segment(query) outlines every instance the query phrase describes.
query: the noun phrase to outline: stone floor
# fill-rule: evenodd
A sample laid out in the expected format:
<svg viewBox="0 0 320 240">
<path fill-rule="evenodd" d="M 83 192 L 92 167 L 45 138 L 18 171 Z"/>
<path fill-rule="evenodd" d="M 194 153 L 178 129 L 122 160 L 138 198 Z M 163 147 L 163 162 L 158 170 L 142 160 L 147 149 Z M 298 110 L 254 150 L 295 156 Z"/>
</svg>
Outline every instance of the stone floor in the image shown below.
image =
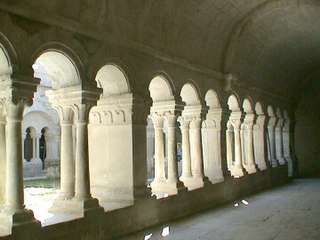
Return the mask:
<svg viewBox="0 0 320 240">
<path fill-rule="evenodd" d="M 267 240 L 271 239 L 280 240 L 286 239 L 290 240 L 299 239 L 307 240 L 312 239 L 320 239 L 320 179 L 299 179 L 290 184 L 254 195 L 226 204 L 222 206 L 178 221 L 170 222 L 154 228 L 121 238 L 123 240 L 131 240 L 138 239 L 142 240 L 155 239 L 160 239 L 191 240 L 195 239 L 210 240 L 214 239 L 221 240 L 229 239 L 262 240 Z"/>
</svg>

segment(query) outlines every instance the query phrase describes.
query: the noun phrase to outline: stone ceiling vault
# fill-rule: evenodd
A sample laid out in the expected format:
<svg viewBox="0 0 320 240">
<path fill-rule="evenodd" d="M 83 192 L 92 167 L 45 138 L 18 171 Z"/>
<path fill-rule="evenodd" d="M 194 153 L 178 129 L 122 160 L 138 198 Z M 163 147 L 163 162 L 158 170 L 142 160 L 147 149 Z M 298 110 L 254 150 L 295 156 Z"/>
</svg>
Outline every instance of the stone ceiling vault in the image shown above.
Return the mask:
<svg viewBox="0 0 320 240">
<path fill-rule="evenodd" d="M 156 50 L 166 57 L 182 59 L 189 63 L 204 67 L 213 71 L 233 74 L 240 80 L 256 86 L 268 89 L 274 89 L 275 85 L 279 91 L 289 94 L 295 93 L 300 87 L 299 83 L 319 67 L 320 57 L 320 1 L 316 0 L 182 0 L 126 0 L 122 1 L 80 0 L 75 5 L 73 1 L 37 1 L 23 1 L 7 1 L 0 4 L 1 9 L 41 21 L 60 24 L 60 26 L 81 31 L 90 31 L 94 33 L 91 37 L 99 39 L 99 35 L 108 34 L 131 45 L 135 44 Z M 29 8 L 24 8 L 27 3 Z"/>
</svg>

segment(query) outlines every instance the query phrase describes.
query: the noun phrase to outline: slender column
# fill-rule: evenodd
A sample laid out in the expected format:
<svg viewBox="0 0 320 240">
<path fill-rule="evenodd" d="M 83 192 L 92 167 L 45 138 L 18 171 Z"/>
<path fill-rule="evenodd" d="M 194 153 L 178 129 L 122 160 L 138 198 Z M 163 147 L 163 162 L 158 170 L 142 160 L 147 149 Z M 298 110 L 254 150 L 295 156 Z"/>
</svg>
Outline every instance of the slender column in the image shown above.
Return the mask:
<svg viewBox="0 0 320 240">
<path fill-rule="evenodd" d="M 247 126 L 247 159 L 248 169 L 247 169 L 249 173 L 253 173 L 257 171 L 256 170 L 254 158 L 253 140 L 253 126 L 254 125 L 250 124 L 248 125 Z"/>
<path fill-rule="evenodd" d="M 194 178 L 201 178 L 204 176 L 203 171 L 202 155 L 201 146 L 201 122 L 203 122 L 199 119 L 193 120 L 193 123 L 190 124 L 190 132 L 191 130 L 193 136 L 191 145 L 192 147 L 192 152 L 191 152 L 193 164 L 192 165 L 192 174 Z"/>
<path fill-rule="evenodd" d="M 25 208 L 24 203 L 23 180 L 22 153 L 22 137 L 21 128 L 22 116 L 24 107 L 24 103 L 22 100 L 15 104 L 9 101 L 5 105 L 7 114 L 6 119 L 7 124 L 6 127 L 6 161 L 7 159 L 6 166 L 6 205 L 7 211 L 13 213 L 22 211 Z"/>
<path fill-rule="evenodd" d="M 226 132 L 226 142 L 227 158 L 227 165 L 229 166 L 227 166 L 229 170 L 232 168 L 233 164 L 233 159 L 232 142 L 232 130 L 230 129 L 231 125 L 228 125 Z"/>
<path fill-rule="evenodd" d="M 269 144 L 270 150 L 269 156 L 270 154 L 270 162 L 272 166 L 273 167 L 277 167 L 278 164 L 275 155 L 275 125 L 277 120 L 276 119 L 274 116 L 271 116 L 269 120 L 268 126 Z"/>
<path fill-rule="evenodd" d="M 234 140 L 235 148 L 235 158 L 234 167 L 237 169 L 242 169 L 242 165 L 241 150 L 240 132 L 240 125 L 239 123 L 234 125 L 234 134 L 235 142 Z"/>
<path fill-rule="evenodd" d="M 168 182 L 173 183 L 177 183 L 178 181 L 177 176 L 178 174 L 177 170 L 178 166 L 177 167 L 176 150 L 176 123 L 177 117 L 174 115 L 170 114 L 170 116 L 167 116 L 168 124 L 168 134 L 167 149 L 168 169 Z"/>
<path fill-rule="evenodd" d="M 284 157 L 288 164 L 288 176 L 291 177 L 293 173 L 292 158 L 291 160 L 290 151 L 290 137 L 289 133 L 290 127 L 290 121 L 287 117 L 285 120 L 283 131 L 283 139 L 284 147 L 283 149 Z"/>
<path fill-rule="evenodd" d="M 36 134 L 34 133 L 30 133 L 30 135 L 32 139 L 32 158 L 30 159 L 35 159 L 36 157 L 37 148 L 36 145 Z"/>
<path fill-rule="evenodd" d="M 72 145 L 73 147 L 72 126 L 72 114 L 71 110 L 66 107 L 62 107 L 58 110 L 60 110 L 60 115 L 61 137 L 61 141 L 60 164 L 61 169 L 60 172 L 60 198 L 67 199 L 71 199 L 74 195 L 74 186 L 75 182 L 74 169 L 73 150 Z"/>
<path fill-rule="evenodd" d="M 1 105 L 0 110 L 0 204 L 4 204 L 5 203 L 6 187 L 6 145 L 5 128 L 6 124 L 5 117 L 3 114 L 3 108 Z"/>
<path fill-rule="evenodd" d="M 85 200 L 91 198 L 90 187 L 89 161 L 88 146 L 88 128 L 89 114 L 91 107 L 89 104 L 77 104 L 77 109 L 78 115 L 77 113 L 76 128 L 76 168 L 75 191 L 75 198 L 78 200 Z"/>
<path fill-rule="evenodd" d="M 35 158 L 39 159 L 40 157 L 40 142 L 41 134 L 36 134 L 35 137 L 35 155 L 34 153 Z"/>
<path fill-rule="evenodd" d="M 276 148 L 276 158 L 278 161 L 280 165 L 284 165 L 286 163 L 284 158 L 283 155 L 283 142 L 282 133 L 284 120 L 282 118 L 278 118 L 277 124 L 275 128 L 275 132 Z"/>
<path fill-rule="evenodd" d="M 191 163 L 190 150 L 189 131 L 189 127 L 190 121 L 188 121 L 182 118 L 180 118 L 181 129 L 182 139 L 182 174 L 180 178 L 181 181 L 184 181 L 191 178 L 192 177 L 191 172 Z"/>
<path fill-rule="evenodd" d="M 153 182 L 152 185 L 162 182 L 166 180 L 165 176 L 164 159 L 164 146 L 163 125 L 163 117 L 155 114 L 153 114 L 152 119 L 154 124 L 155 136 L 155 177 Z"/>
</svg>

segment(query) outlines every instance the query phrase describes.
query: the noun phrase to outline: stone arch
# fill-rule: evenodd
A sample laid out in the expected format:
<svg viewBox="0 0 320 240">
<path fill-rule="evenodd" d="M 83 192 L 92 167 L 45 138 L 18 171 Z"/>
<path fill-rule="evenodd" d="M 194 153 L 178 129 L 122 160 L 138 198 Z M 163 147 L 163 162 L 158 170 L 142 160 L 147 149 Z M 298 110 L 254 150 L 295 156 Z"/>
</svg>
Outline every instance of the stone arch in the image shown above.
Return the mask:
<svg viewBox="0 0 320 240">
<path fill-rule="evenodd" d="M 174 96 L 173 91 L 167 78 L 163 77 L 162 75 L 158 75 L 153 78 L 150 83 L 149 86 L 150 95 L 152 99 L 154 102 L 169 101 L 174 99 Z"/>
<path fill-rule="evenodd" d="M 10 75 L 14 71 L 16 67 L 19 63 L 18 57 L 11 43 L 6 37 L 5 35 L 0 32 L 0 76 L 6 75 Z"/>
<path fill-rule="evenodd" d="M 257 103 L 256 101 L 255 107 L 255 111 L 257 115 L 264 115 L 264 113 L 262 105 L 259 101 Z"/>
<path fill-rule="evenodd" d="M 54 90 L 57 89 L 69 87 L 74 86 L 81 85 L 81 81 L 78 69 L 72 60 L 67 55 L 62 52 L 54 50 L 49 50 L 40 54 L 36 61 L 33 67 L 36 72 L 39 64 L 51 79 L 51 85 Z"/>
<path fill-rule="evenodd" d="M 243 105 L 242 106 L 245 113 L 252 113 L 253 111 L 253 105 L 250 99 L 249 98 L 245 98 L 243 102 Z"/>
<path fill-rule="evenodd" d="M 228 98 L 227 102 L 228 108 L 232 111 L 240 111 L 239 99 L 238 98 L 235 94 L 231 94 Z"/>
<path fill-rule="evenodd" d="M 118 66 L 113 64 L 107 64 L 100 68 L 97 74 L 95 79 L 99 87 L 103 89 L 103 92 L 101 98 L 103 99 L 114 96 L 121 95 L 128 93 L 130 93 L 130 87 L 127 76 L 123 70 Z"/>
<path fill-rule="evenodd" d="M 182 100 L 183 101 L 185 102 L 187 106 L 196 105 L 202 104 L 201 103 L 201 101 L 197 89 L 194 84 L 190 83 L 186 83 L 182 88 L 180 93 Z"/>
<path fill-rule="evenodd" d="M 206 94 L 205 97 L 206 105 L 211 109 L 221 108 L 221 106 L 218 94 L 217 93 L 217 92 L 211 89 L 209 89 Z"/>
</svg>

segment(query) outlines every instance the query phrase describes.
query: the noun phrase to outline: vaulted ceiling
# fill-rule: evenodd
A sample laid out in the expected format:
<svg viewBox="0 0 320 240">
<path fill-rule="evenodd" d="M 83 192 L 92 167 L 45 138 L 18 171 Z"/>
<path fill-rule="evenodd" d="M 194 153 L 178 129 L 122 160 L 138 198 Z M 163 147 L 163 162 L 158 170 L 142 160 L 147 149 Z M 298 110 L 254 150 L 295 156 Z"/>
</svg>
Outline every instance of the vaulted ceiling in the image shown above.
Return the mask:
<svg viewBox="0 0 320 240">
<path fill-rule="evenodd" d="M 97 35 L 105 33 L 152 48 L 167 56 L 183 59 L 191 63 L 203 66 L 224 73 L 232 73 L 241 81 L 268 89 L 276 89 L 288 94 L 296 93 L 313 73 L 320 69 L 320 0 L 314 0 L 152 0 L 87 0 L 71 1 L 13 0 L 1 4 L 0 8 L 15 11 L 25 12 L 24 14 L 29 16 L 38 14 L 58 16 L 60 21 L 75 22 L 84 29 L 95 31 Z"/>
</svg>

